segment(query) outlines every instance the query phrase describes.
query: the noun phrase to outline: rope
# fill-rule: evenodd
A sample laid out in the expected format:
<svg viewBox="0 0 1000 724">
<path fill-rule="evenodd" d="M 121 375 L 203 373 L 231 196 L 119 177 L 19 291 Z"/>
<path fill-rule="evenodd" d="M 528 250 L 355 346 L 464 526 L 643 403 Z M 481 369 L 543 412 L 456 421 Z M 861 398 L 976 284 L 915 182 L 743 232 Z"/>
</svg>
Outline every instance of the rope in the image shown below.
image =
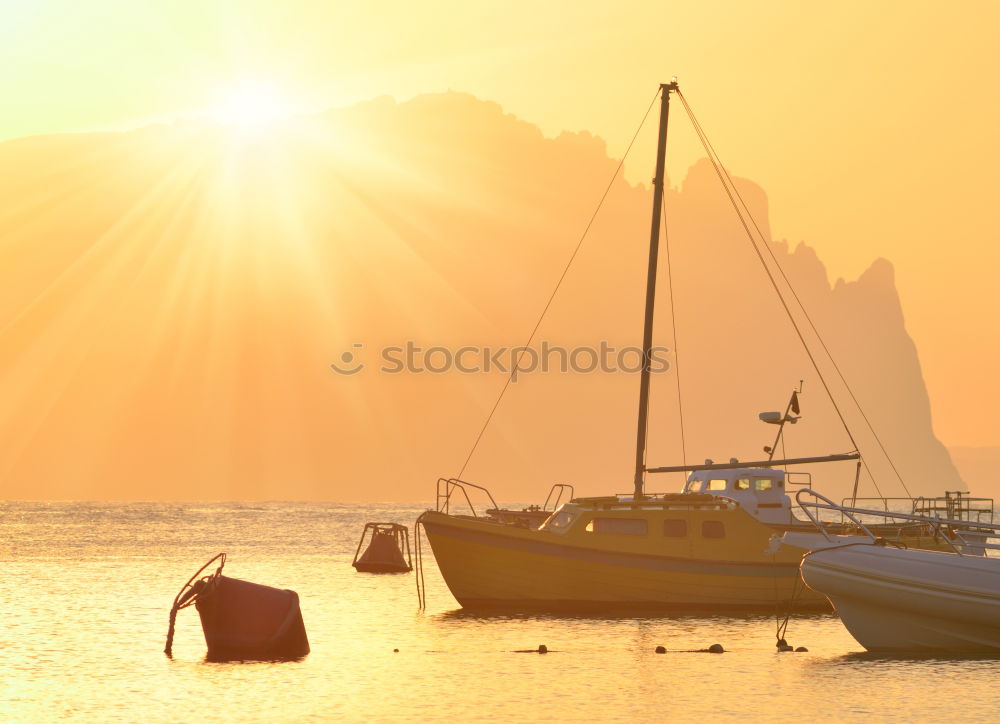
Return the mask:
<svg viewBox="0 0 1000 724">
<path fill-rule="evenodd" d="M 661 214 L 664 237 L 664 246 L 667 271 L 668 294 L 671 314 L 672 344 L 674 355 L 674 370 L 676 382 L 678 405 L 679 427 L 682 457 L 682 464 L 686 466 L 686 447 L 683 408 L 682 402 L 680 372 L 674 292 L 672 280 L 672 266 L 670 256 L 669 236 L 666 220 L 666 212 L 665 201 L 661 196 Z"/>
<path fill-rule="evenodd" d="M 841 410 L 834 397 L 827 381 L 805 339 L 804 335 L 789 306 L 773 273 L 768 265 L 757 241 L 750 229 L 747 218 L 752 221 L 767 248 L 767 243 L 742 198 L 740 200 L 746 213 L 746 219 L 736 199 L 739 195 L 729 173 L 725 168 L 683 94 L 678 89 L 677 93 L 718 177 L 758 258 L 791 324 L 843 427 L 855 450 L 860 449 Z M 818 331 L 810 320 L 812 330 L 820 341 L 825 352 L 836 368 L 836 363 Z M 802 303 L 783 274 L 783 276 L 799 306 L 805 312 Z M 872 480 L 880 497 L 882 494 L 872 475 Z M 852 398 L 859 407 L 857 400 L 852 394 Z"/>
<path fill-rule="evenodd" d="M 172 606 L 169 616 L 169 623 L 164 652 L 167 656 L 172 658 L 172 643 L 174 638 L 176 618 L 179 608 L 176 604 Z"/>
<path fill-rule="evenodd" d="M 206 588 L 210 592 L 212 583 L 218 579 L 224 567 L 227 556 L 224 552 L 213 557 L 196 572 L 184 585 L 175 597 L 170 611 L 168 629 L 164 651 L 167 656 L 172 658 L 172 646 L 175 630 L 177 612 L 182 609 L 194 605 L 200 596 L 206 593 Z M 199 579 L 200 574 L 216 560 L 221 561 L 214 573 Z"/>
<path fill-rule="evenodd" d="M 787 642 L 785 638 L 789 621 L 799 592 L 799 583 L 802 579 L 799 571 L 796 571 L 796 576 L 793 585 L 792 592 L 783 622 L 780 618 L 780 610 L 776 609 L 776 642 L 778 646 L 787 645 Z"/>
<path fill-rule="evenodd" d="M 417 519 L 414 526 L 415 532 L 415 545 L 414 549 L 416 562 L 415 580 L 418 600 L 418 610 L 426 610 L 426 586 L 424 576 L 423 560 L 421 538 L 421 527 L 423 523 L 424 512 Z"/>
<path fill-rule="evenodd" d="M 600 199 L 554 287 L 525 343 L 521 348 L 512 367 L 511 371 L 475 440 L 456 478 L 462 478 L 465 471 L 494 416 L 505 394 L 517 373 L 520 360 L 534 338 L 582 246 L 589 232 L 629 154 L 660 92 L 659 88 L 650 103 Z"/>
</svg>

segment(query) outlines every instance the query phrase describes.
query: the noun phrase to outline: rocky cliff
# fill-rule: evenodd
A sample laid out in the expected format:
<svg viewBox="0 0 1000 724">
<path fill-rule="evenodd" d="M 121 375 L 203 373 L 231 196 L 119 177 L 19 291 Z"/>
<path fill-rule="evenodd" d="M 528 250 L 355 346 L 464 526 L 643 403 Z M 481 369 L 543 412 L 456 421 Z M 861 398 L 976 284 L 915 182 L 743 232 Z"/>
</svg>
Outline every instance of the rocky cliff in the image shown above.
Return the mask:
<svg viewBox="0 0 1000 724">
<path fill-rule="evenodd" d="M 456 474 L 504 380 L 502 373 L 387 373 L 377 370 L 386 345 L 513 347 L 524 342 L 616 165 L 599 139 L 584 133 L 550 138 L 493 104 L 460 94 L 441 94 L 398 103 L 387 98 L 242 136 L 194 122 L 130 132 L 31 138 L 0 144 L 0 482 L 3 497 L 428 499 L 436 476 Z M 678 341 L 669 372 L 655 376 L 649 464 L 671 464 L 681 460 L 675 380 L 681 374 L 687 460 L 759 457 L 774 431 L 756 420 L 758 411 L 782 408 L 793 386 L 804 380 L 803 420 L 788 432 L 789 456 L 846 451 L 852 447 L 706 161 L 673 176 L 666 203 Z M 830 280 L 811 248 L 773 240 L 772 247 L 914 495 L 961 485 L 946 451 L 935 438 L 917 352 L 906 331 L 889 261 L 878 260 L 856 281 Z M 525 374 L 510 389 L 465 476 L 490 483 L 502 499 L 536 499 L 553 482 L 575 482 L 579 493 L 629 490 L 638 378 L 633 373 Z M 618 179 L 535 338 L 558 346 L 636 345 L 640 340 L 650 191 Z M 820 363 L 884 494 L 903 493 L 829 363 Z M 852 464 L 815 469 L 817 488 L 841 495 L 854 480 Z M 657 342 L 673 348 L 666 267 L 661 265 Z M 748 181 L 738 184 L 768 235 L 766 193 Z M 333 373 L 346 350 L 367 367 L 353 377 Z M 650 481 L 652 489 L 676 488 L 678 479 Z"/>
</svg>

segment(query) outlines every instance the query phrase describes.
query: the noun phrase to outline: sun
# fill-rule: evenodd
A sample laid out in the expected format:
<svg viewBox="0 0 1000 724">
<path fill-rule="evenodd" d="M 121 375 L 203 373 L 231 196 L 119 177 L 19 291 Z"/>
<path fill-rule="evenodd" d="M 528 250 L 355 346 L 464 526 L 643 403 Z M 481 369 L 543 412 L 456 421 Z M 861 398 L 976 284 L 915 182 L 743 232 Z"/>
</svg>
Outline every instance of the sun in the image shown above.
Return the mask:
<svg viewBox="0 0 1000 724">
<path fill-rule="evenodd" d="M 246 78 L 219 90 L 209 113 L 218 123 L 237 126 L 261 126 L 294 116 L 298 109 L 286 93 L 276 84 L 260 79 Z"/>
</svg>

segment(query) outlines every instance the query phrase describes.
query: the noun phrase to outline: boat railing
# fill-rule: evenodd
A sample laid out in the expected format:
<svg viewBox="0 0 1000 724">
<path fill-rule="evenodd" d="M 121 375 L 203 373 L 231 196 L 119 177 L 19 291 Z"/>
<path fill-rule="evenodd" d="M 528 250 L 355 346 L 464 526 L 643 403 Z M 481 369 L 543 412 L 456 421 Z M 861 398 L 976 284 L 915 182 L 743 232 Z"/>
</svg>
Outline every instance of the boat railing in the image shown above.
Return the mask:
<svg viewBox="0 0 1000 724">
<path fill-rule="evenodd" d="M 786 484 L 793 485 L 804 485 L 807 487 L 811 487 L 812 477 L 810 472 L 798 471 L 790 471 L 785 473 L 785 478 Z"/>
<path fill-rule="evenodd" d="M 473 517 L 479 517 L 469 495 L 467 488 L 473 488 L 484 493 L 489 500 L 493 511 L 499 508 L 488 489 L 483 486 L 456 478 L 439 478 L 437 482 L 436 501 L 436 510 L 446 514 L 450 514 L 453 497 L 456 491 L 460 492 Z"/>
<path fill-rule="evenodd" d="M 891 521 L 890 512 L 914 512 L 914 497 L 874 497 L 846 497 L 841 499 L 840 506 L 846 508 L 861 508 L 876 511 L 869 515 L 882 518 L 881 524 L 889 524 Z M 841 523 L 846 523 L 846 516 L 841 515 Z"/>
<path fill-rule="evenodd" d="M 882 538 L 871 531 L 871 523 L 866 524 L 861 520 L 861 516 L 875 516 L 885 520 L 910 521 L 931 527 L 935 538 L 942 538 L 956 554 L 963 555 L 962 547 L 972 550 L 1000 550 L 1000 544 L 987 542 L 987 538 L 1000 538 L 1000 525 L 992 523 L 901 512 L 886 509 L 882 510 L 852 506 L 840 505 L 811 489 L 807 488 L 796 492 L 796 503 L 829 542 L 836 539 L 828 532 L 828 526 L 821 519 L 819 511 L 827 510 L 838 514 L 855 525 L 858 530 L 874 542 L 879 542 Z M 807 496 L 812 496 L 813 500 L 803 499 Z"/>
<path fill-rule="evenodd" d="M 979 523 L 992 523 L 994 519 L 994 502 L 993 498 L 975 497 L 969 497 L 968 492 L 956 491 L 946 491 L 944 496 L 930 497 L 917 497 L 913 499 L 912 512 L 937 517 L 942 517 L 972 521 Z"/>
<path fill-rule="evenodd" d="M 568 489 L 568 494 L 567 501 L 571 501 L 575 496 L 575 492 L 574 487 L 570 484 L 558 484 L 553 484 L 545 501 L 541 510 L 544 511 L 549 510 L 549 504 L 552 503 L 552 511 L 556 510 L 562 500 L 563 495 Z M 553 495 L 555 498 L 553 502 Z"/>
<path fill-rule="evenodd" d="M 934 497 L 844 497 L 839 504 L 843 507 L 858 507 L 877 510 L 872 515 L 883 518 L 882 524 L 888 524 L 891 518 L 890 513 L 907 512 L 926 518 L 944 518 L 972 523 L 992 523 L 994 503 L 993 498 L 978 498 L 962 497 L 968 494 L 958 492 L 946 492 L 944 496 Z M 842 516 L 841 523 L 846 522 Z"/>
</svg>

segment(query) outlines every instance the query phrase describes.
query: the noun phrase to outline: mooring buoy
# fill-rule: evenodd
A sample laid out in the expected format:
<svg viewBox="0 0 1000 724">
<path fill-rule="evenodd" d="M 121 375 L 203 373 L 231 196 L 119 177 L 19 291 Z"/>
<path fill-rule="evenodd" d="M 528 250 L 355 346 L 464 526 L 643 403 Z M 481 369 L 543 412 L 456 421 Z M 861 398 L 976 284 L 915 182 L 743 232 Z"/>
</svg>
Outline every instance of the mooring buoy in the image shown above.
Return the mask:
<svg viewBox="0 0 1000 724">
<path fill-rule="evenodd" d="M 655 653 L 659 654 L 663 654 L 666 653 L 666 648 L 663 646 L 657 646 L 655 649 Z"/>
<path fill-rule="evenodd" d="M 359 572 L 376 573 L 404 573 L 412 570 L 412 561 L 407 527 L 396 523 L 378 523 L 370 522 L 365 525 L 352 564 Z M 369 539 L 368 546 L 362 555 L 361 550 L 367 537 Z"/>
<path fill-rule="evenodd" d="M 199 614 L 210 660 L 261 659 L 296 659 L 306 655 L 310 650 L 297 595 L 294 591 L 266 586 L 221 575 L 227 554 L 221 553 L 211 559 L 189 579 L 175 598 L 171 610 L 165 653 L 171 657 L 176 617 L 178 610 L 194 605 Z M 216 561 L 220 561 L 214 573 L 201 577 L 202 572 Z"/>
<path fill-rule="evenodd" d="M 725 650 L 721 644 L 716 643 L 710 646 L 707 651 L 710 653 L 714 653 L 719 654 L 724 653 Z"/>
</svg>

